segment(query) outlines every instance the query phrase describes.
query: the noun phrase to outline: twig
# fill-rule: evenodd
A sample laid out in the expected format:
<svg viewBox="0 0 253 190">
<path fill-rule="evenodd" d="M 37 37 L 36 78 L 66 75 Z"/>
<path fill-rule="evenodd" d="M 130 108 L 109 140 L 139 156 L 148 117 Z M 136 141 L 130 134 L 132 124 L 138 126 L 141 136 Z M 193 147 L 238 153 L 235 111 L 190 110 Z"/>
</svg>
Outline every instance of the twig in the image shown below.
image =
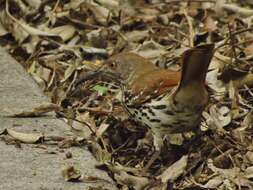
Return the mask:
<svg viewBox="0 0 253 190">
<path fill-rule="evenodd" d="M 192 23 L 191 19 L 188 15 L 186 11 L 187 10 L 184 10 L 184 14 L 186 19 L 189 26 L 189 41 L 190 47 L 193 47 L 194 46 L 193 42 L 194 36 L 194 32 Z"/>
<path fill-rule="evenodd" d="M 68 119 L 70 119 L 74 121 L 76 121 L 83 124 L 88 127 L 90 131 L 91 131 L 93 135 L 97 133 L 92 129 L 92 128 L 87 122 L 81 121 L 73 117 L 66 116 L 63 112 L 57 112 L 57 114 L 61 117 Z"/>
<path fill-rule="evenodd" d="M 51 20 L 52 20 L 55 13 L 59 5 L 60 1 L 61 0 L 57 0 L 53 7 L 53 8 L 50 13 L 48 20 L 44 23 L 46 23 L 47 26 Z"/>
<path fill-rule="evenodd" d="M 243 29 L 239 30 L 233 33 L 231 32 L 230 36 L 229 37 L 228 37 L 225 39 L 224 39 L 222 44 L 218 45 L 215 49 L 215 51 L 220 48 L 226 45 L 229 45 L 228 41 L 230 40 L 230 37 L 231 36 L 233 36 L 246 32 L 253 31 L 253 26 L 245 29 Z"/>
<path fill-rule="evenodd" d="M 230 39 L 230 44 L 232 48 L 233 54 L 235 61 L 235 63 L 238 63 L 237 54 L 236 53 L 235 42 L 234 44 L 235 40 L 235 35 L 232 34 L 231 26 L 232 25 L 228 24 L 229 35 Z"/>
<path fill-rule="evenodd" d="M 174 3 L 189 2 L 205 2 L 216 3 L 216 0 L 168 0 L 170 1 L 166 1 L 166 3 Z M 162 4 L 160 3 L 151 3 L 154 4 Z"/>
<path fill-rule="evenodd" d="M 239 30 L 231 34 L 232 35 L 237 35 L 245 32 L 252 31 L 253 31 L 253 26 L 245 29 L 243 29 Z"/>
<path fill-rule="evenodd" d="M 101 107 L 91 107 L 83 106 L 79 108 L 78 107 L 78 111 L 88 111 L 96 113 L 104 114 L 108 114 L 112 113 L 112 106 L 111 108 L 107 110 L 108 109 L 104 109 Z"/>
</svg>

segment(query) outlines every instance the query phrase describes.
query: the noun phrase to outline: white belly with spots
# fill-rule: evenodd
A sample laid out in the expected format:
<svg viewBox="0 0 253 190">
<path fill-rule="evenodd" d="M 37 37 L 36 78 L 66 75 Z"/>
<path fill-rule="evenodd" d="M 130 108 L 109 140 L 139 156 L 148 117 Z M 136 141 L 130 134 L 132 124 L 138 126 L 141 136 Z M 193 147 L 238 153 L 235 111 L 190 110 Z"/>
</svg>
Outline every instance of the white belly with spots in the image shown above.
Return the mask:
<svg viewBox="0 0 253 190">
<path fill-rule="evenodd" d="M 202 110 L 204 106 L 200 108 L 191 105 L 189 106 L 181 106 L 178 104 L 176 105 L 170 100 L 171 96 L 166 96 L 159 100 L 155 99 L 142 105 L 142 106 L 137 109 L 135 108 L 129 108 L 128 111 L 133 115 L 136 120 L 144 125 L 148 126 L 155 134 L 161 136 L 159 137 L 164 137 L 166 134 L 179 133 L 190 131 L 197 127 L 200 123 Z M 167 104 L 170 102 L 170 105 Z"/>
</svg>

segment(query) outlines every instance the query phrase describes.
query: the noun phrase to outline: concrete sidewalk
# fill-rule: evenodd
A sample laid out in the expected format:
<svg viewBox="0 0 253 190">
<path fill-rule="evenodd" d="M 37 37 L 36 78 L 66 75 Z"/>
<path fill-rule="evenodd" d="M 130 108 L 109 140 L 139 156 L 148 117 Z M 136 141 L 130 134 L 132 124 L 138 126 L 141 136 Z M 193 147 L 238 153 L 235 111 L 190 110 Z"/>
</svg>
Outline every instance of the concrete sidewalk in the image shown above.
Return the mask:
<svg viewBox="0 0 253 190">
<path fill-rule="evenodd" d="M 44 149 L 36 147 L 36 145 L 28 144 L 22 144 L 21 148 L 17 148 L 13 145 L 6 145 L 4 141 L 0 141 L 0 190 L 75 190 L 84 190 L 90 187 L 98 187 L 100 186 L 109 190 L 118 189 L 113 185 L 113 181 L 109 178 L 105 172 L 95 169 L 95 165 L 98 164 L 86 148 L 72 147 L 65 150 L 52 145 L 48 146 Z M 41 132 L 48 135 L 66 134 L 70 133 L 69 128 L 64 122 L 55 118 L 53 114 L 48 116 L 35 118 L 8 118 L 4 116 L 23 111 L 28 111 L 37 106 L 50 101 L 43 94 L 35 82 L 29 77 L 20 64 L 15 61 L 4 49 L 0 47 L 0 131 L 7 128 L 12 128 L 18 131 L 33 132 Z M 102 182 L 92 183 L 77 183 L 65 182 L 61 174 L 62 167 L 73 163 L 84 175 L 98 177 L 111 182 L 111 183 Z M 74 156 L 70 159 L 66 159 L 65 155 L 68 150 Z"/>
</svg>

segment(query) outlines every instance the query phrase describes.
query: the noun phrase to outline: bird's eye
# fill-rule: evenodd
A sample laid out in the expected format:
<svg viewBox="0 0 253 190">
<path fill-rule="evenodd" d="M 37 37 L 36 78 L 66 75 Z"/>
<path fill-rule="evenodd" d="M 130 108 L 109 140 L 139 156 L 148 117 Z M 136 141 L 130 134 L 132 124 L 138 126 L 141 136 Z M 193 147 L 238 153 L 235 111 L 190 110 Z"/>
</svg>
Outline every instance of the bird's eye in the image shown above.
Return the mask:
<svg viewBox="0 0 253 190">
<path fill-rule="evenodd" d="M 113 68 L 117 67 L 116 66 L 116 62 L 114 61 L 110 63 L 110 66 Z"/>
</svg>

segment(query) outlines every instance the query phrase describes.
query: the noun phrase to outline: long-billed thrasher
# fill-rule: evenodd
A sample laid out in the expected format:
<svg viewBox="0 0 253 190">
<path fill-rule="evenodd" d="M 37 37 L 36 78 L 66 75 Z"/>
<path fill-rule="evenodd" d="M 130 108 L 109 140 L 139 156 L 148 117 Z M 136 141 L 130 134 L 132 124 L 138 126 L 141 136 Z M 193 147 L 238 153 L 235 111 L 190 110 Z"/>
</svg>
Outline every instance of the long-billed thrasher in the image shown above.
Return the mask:
<svg viewBox="0 0 253 190">
<path fill-rule="evenodd" d="M 128 113 L 137 121 L 141 124 L 150 128 L 154 135 L 154 143 L 158 153 L 163 143 L 163 139 L 166 135 L 174 133 L 182 133 L 196 130 L 201 121 L 202 112 L 208 102 L 208 93 L 205 81 L 207 70 L 213 55 L 214 44 L 207 44 L 203 45 L 197 46 L 184 52 L 181 59 L 182 69 L 179 71 L 166 70 L 155 66 L 148 60 L 134 53 L 123 53 L 110 57 L 105 63 L 106 70 L 117 76 L 124 86 L 122 102 Z M 155 160 L 153 159 L 148 165 L 149 165 Z"/>
</svg>

